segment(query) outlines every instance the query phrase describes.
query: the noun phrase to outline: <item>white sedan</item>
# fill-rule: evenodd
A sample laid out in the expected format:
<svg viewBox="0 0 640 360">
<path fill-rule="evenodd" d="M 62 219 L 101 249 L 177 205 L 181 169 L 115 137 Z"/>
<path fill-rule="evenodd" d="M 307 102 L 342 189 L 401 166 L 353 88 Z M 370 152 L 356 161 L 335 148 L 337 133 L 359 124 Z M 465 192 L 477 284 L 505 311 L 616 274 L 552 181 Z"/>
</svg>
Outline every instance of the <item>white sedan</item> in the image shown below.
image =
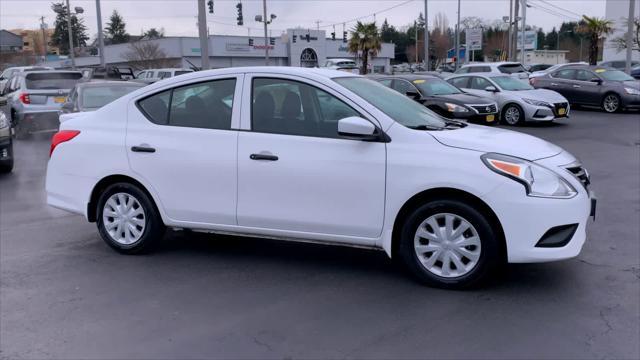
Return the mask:
<svg viewBox="0 0 640 360">
<path fill-rule="evenodd" d="M 558 92 L 544 89 L 536 89 L 527 83 L 502 74 L 471 74 L 451 76 L 445 80 L 466 92 L 492 99 L 497 102 L 500 109 L 502 122 L 511 125 L 519 125 L 526 121 L 551 121 L 568 117 L 570 109 L 569 101 Z"/>
<path fill-rule="evenodd" d="M 62 123 L 60 131 L 53 137 L 46 181 L 47 201 L 52 206 L 83 215 L 88 221 L 96 222 L 100 235 L 110 247 L 124 254 L 146 253 L 159 243 L 166 228 L 324 243 L 383 249 L 389 256 L 400 259 L 419 280 L 435 286 L 457 288 L 478 285 L 503 263 L 542 262 L 577 257 L 585 241 L 587 220 L 594 210 L 588 175 L 574 156 L 547 141 L 519 133 L 443 119 L 411 99 L 369 79 L 339 71 L 285 67 L 255 67 L 204 71 L 165 80 L 132 92 L 94 112 L 86 113 Z"/>
</svg>

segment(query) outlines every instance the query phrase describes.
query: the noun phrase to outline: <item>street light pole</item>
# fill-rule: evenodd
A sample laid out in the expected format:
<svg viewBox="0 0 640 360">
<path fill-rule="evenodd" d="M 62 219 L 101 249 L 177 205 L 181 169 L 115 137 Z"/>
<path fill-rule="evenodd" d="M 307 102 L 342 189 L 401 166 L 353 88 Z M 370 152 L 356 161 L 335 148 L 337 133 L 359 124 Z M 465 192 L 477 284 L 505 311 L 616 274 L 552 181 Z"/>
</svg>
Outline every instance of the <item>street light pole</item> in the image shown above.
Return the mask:
<svg viewBox="0 0 640 360">
<path fill-rule="evenodd" d="M 527 7 L 526 0 L 522 0 L 523 21 L 522 26 L 522 46 L 521 63 L 524 67 L 526 60 L 525 56 L 526 42 L 525 34 L 526 24 L 526 9 Z"/>
<path fill-rule="evenodd" d="M 424 0 L 425 14 L 425 23 L 424 28 L 425 36 L 424 40 L 425 54 L 425 63 L 426 71 L 430 71 L 430 58 L 429 53 L 430 55 L 429 48 L 429 25 L 428 4 L 428 0 Z"/>
<path fill-rule="evenodd" d="M 458 0 L 457 20 L 455 36 L 456 36 L 455 42 L 456 60 L 455 64 L 455 68 L 457 71 L 459 67 L 460 57 L 460 6 L 461 0 Z"/>
<path fill-rule="evenodd" d="M 43 40 L 43 61 L 46 61 L 47 51 L 47 43 L 46 32 L 47 26 L 45 22 L 44 24 L 44 17 L 43 15 L 40 19 L 41 21 L 41 25 Z"/>
<path fill-rule="evenodd" d="M 71 18 L 71 11 L 70 7 L 69 0 L 66 0 L 67 12 L 68 37 L 69 39 L 69 53 L 71 58 L 71 62 L 72 68 L 74 71 L 76 68 L 74 49 L 73 42 L 73 36 Z"/>
<path fill-rule="evenodd" d="M 198 16 L 199 38 L 200 42 L 201 62 L 201 69 L 206 70 L 210 69 L 209 55 L 208 44 L 208 37 L 205 4 L 205 0 L 198 0 Z"/>
<path fill-rule="evenodd" d="M 268 35 L 267 27 L 268 27 L 267 13 L 267 9 L 266 0 L 263 0 L 263 14 L 264 34 L 265 56 L 265 65 L 269 67 L 269 45 L 267 37 Z"/>
<path fill-rule="evenodd" d="M 508 22 L 509 20 L 508 27 L 508 59 L 511 60 L 512 58 L 512 36 L 513 16 L 513 0 L 509 0 L 510 4 L 509 9 L 509 17 Z"/>
<path fill-rule="evenodd" d="M 103 69 L 105 67 L 104 46 L 104 36 L 102 27 L 101 8 L 100 4 L 100 0 L 96 0 L 96 14 L 97 18 L 98 36 L 99 53 L 100 61 L 100 65 Z"/>
<path fill-rule="evenodd" d="M 628 75 L 631 71 L 631 66 L 632 52 L 633 42 L 632 35 L 634 24 L 635 4 L 636 0 L 629 0 L 629 11 L 628 18 L 627 23 L 628 21 L 628 27 L 626 37 L 626 58 L 625 71 Z"/>
</svg>

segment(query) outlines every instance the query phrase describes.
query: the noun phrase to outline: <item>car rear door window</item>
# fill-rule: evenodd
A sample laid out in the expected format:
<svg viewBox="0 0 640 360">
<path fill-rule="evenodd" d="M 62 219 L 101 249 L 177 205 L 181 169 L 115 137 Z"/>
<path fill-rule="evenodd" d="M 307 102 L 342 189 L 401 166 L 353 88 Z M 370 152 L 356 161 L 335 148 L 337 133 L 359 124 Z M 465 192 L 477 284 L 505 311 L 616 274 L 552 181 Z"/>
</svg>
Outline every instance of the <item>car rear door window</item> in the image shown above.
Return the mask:
<svg viewBox="0 0 640 360">
<path fill-rule="evenodd" d="M 451 84 L 459 88 L 468 88 L 469 77 L 460 77 L 458 78 L 454 78 L 447 81 L 451 83 Z"/>
<path fill-rule="evenodd" d="M 561 79 L 574 80 L 576 75 L 576 70 L 574 69 L 563 69 L 553 73 L 553 77 Z"/>
<path fill-rule="evenodd" d="M 380 83 L 385 86 L 390 87 L 391 87 L 392 79 L 383 79 L 378 81 L 380 82 Z"/>
<path fill-rule="evenodd" d="M 576 75 L 576 80 L 583 81 L 589 81 L 597 77 L 593 72 L 586 70 L 577 70 Z"/>
<path fill-rule="evenodd" d="M 352 116 L 360 116 L 358 112 L 331 94 L 315 87 L 301 82 L 283 79 L 263 78 L 257 78 L 253 80 L 252 97 L 252 130 L 258 132 L 319 137 L 338 138 L 337 124 L 340 119 Z"/>
<path fill-rule="evenodd" d="M 173 90 L 169 120 L 169 125 L 174 126 L 229 130 L 231 126 L 231 122 L 233 101 L 233 96 L 235 89 L 235 79 L 225 79 L 194 84 L 180 87 Z M 231 101 L 228 101 L 230 96 Z"/>
<path fill-rule="evenodd" d="M 145 98 L 138 102 L 139 107 L 149 120 L 154 123 L 160 125 L 168 125 L 168 112 L 171 95 L 171 90 L 167 90 Z"/>
<path fill-rule="evenodd" d="M 418 90 L 412 84 L 405 80 L 397 79 L 395 79 L 392 86 L 394 90 L 395 90 L 402 94 L 406 94 L 408 92 L 418 92 Z"/>
</svg>

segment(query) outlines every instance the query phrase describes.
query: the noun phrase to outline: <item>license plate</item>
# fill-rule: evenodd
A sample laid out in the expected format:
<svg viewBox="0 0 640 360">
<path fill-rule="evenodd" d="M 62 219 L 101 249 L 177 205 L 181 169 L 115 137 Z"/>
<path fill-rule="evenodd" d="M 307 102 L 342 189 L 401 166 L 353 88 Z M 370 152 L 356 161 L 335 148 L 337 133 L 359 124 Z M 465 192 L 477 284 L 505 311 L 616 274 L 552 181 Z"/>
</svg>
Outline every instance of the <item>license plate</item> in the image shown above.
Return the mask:
<svg viewBox="0 0 640 360">
<path fill-rule="evenodd" d="M 66 97 L 55 97 L 54 100 L 55 103 L 64 103 L 66 101 Z"/>
<path fill-rule="evenodd" d="M 493 122 L 495 119 L 495 115 L 487 115 L 486 117 L 486 121 L 489 122 Z"/>
<path fill-rule="evenodd" d="M 558 114 L 560 115 L 564 115 L 566 114 L 566 110 L 565 108 L 562 108 L 558 109 Z"/>
</svg>

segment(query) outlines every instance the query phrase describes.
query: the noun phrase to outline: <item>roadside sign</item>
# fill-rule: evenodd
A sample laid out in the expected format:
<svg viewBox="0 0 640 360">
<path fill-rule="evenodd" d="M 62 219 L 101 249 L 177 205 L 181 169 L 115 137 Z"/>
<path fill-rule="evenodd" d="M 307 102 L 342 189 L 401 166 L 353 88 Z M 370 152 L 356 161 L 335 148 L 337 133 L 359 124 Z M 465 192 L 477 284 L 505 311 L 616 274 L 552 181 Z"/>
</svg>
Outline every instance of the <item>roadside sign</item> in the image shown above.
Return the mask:
<svg viewBox="0 0 640 360">
<path fill-rule="evenodd" d="M 472 51 L 477 50 L 482 50 L 482 28 L 474 28 L 472 29 L 466 29 L 465 32 L 466 48 Z"/>
</svg>

